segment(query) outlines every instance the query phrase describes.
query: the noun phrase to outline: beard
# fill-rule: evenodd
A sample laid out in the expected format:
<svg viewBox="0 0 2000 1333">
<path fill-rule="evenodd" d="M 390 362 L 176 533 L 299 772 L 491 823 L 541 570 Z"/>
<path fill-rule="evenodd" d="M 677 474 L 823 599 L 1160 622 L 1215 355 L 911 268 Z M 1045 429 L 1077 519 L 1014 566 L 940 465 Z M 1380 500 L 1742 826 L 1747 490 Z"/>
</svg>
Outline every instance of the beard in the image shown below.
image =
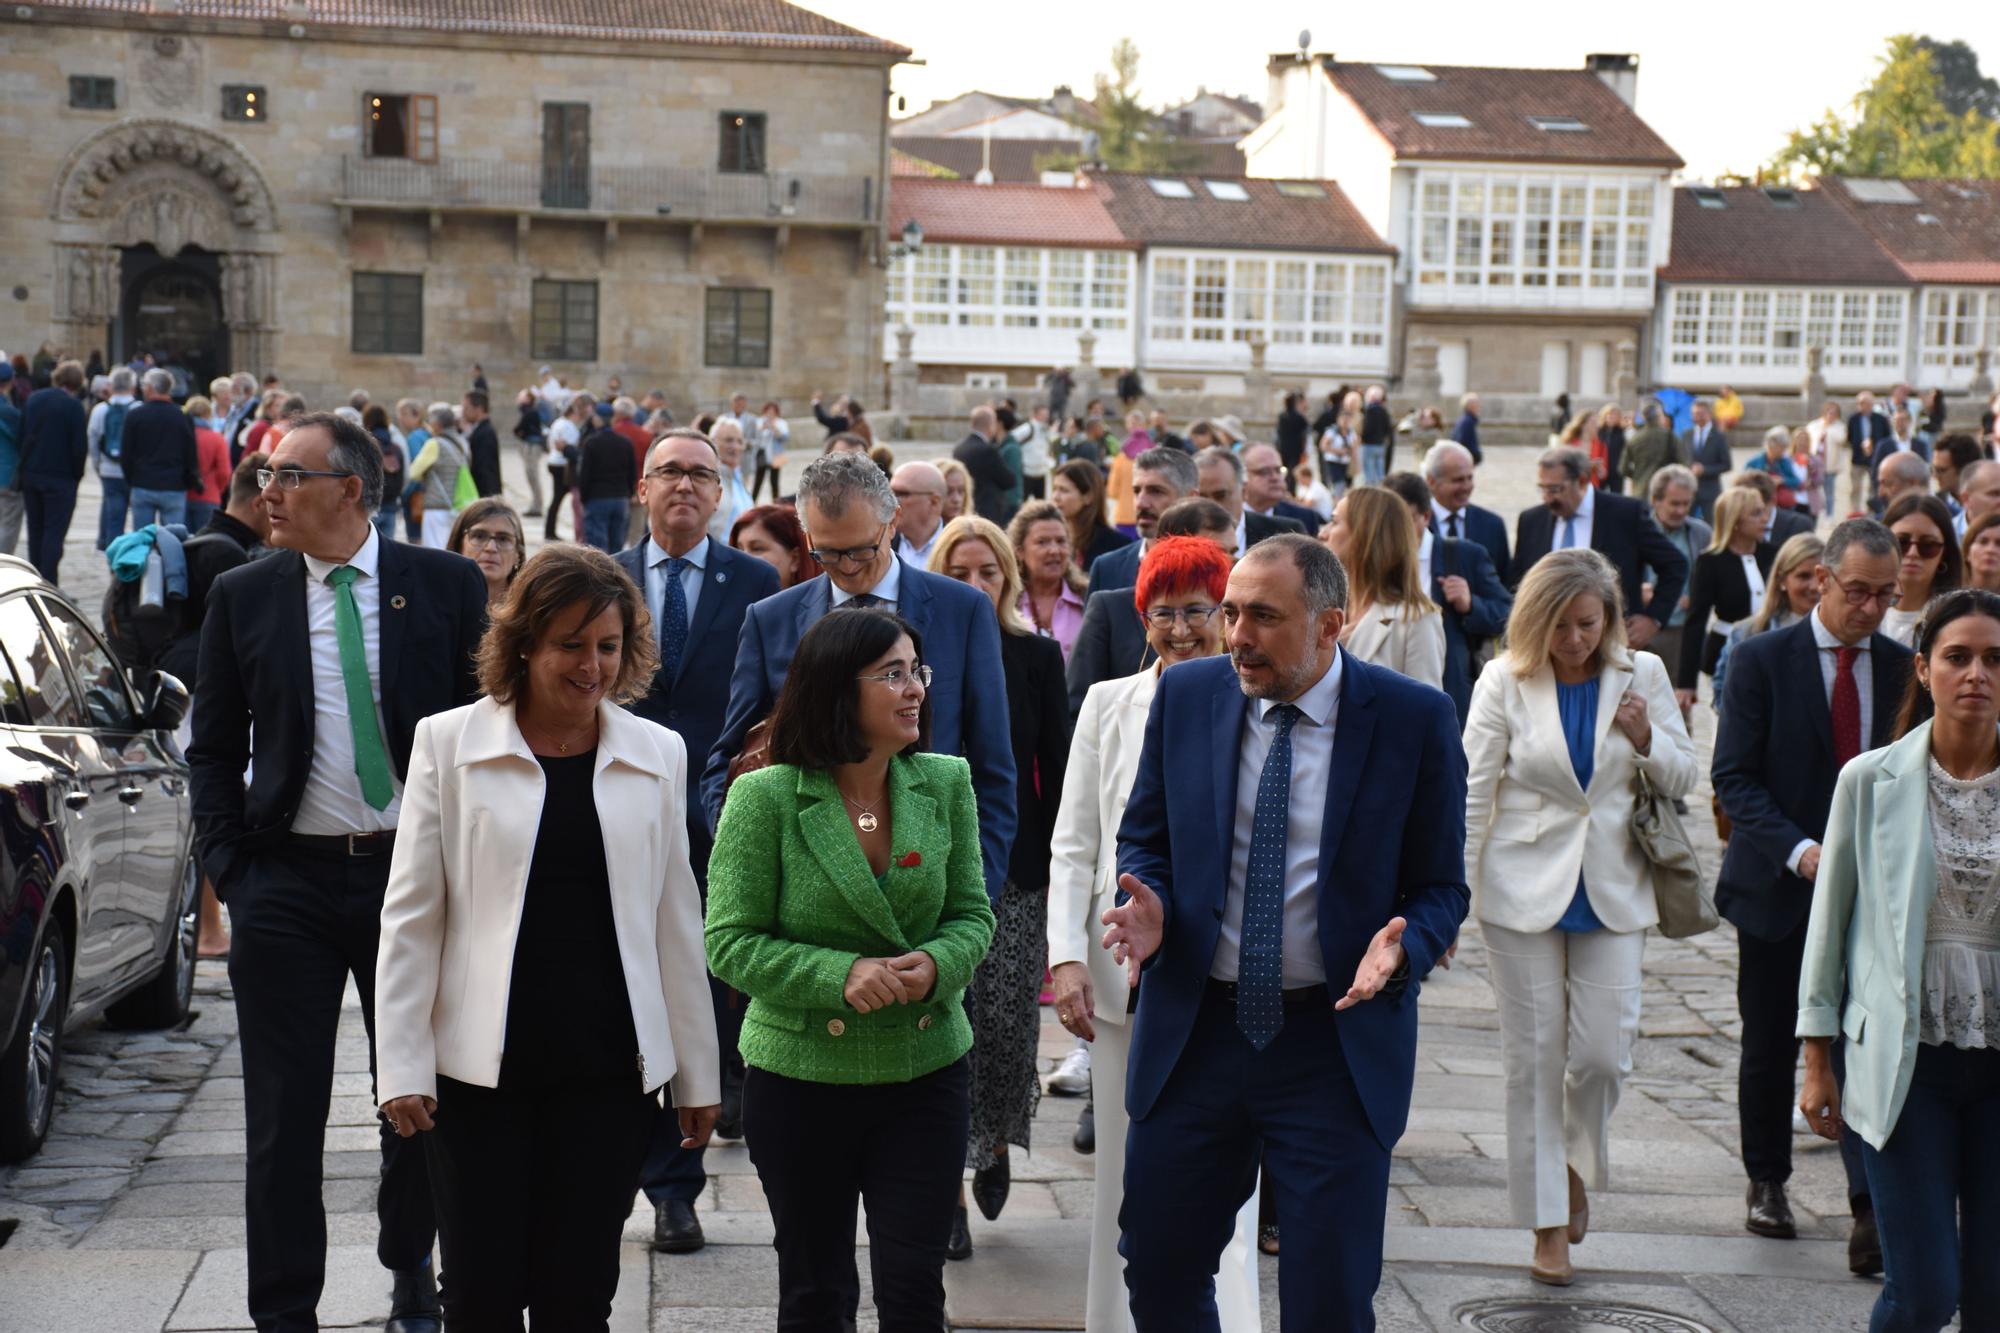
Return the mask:
<svg viewBox="0 0 2000 1333">
<path fill-rule="evenodd" d="M 1308 657 L 1287 671 L 1261 653 L 1246 653 L 1239 650 L 1230 654 L 1233 667 L 1237 667 L 1240 687 L 1247 698 L 1288 701 L 1297 697 L 1310 685 L 1317 663 L 1316 659 Z M 1268 667 L 1274 674 L 1270 683 L 1254 685 L 1240 674 L 1248 658 L 1251 665 Z"/>
</svg>

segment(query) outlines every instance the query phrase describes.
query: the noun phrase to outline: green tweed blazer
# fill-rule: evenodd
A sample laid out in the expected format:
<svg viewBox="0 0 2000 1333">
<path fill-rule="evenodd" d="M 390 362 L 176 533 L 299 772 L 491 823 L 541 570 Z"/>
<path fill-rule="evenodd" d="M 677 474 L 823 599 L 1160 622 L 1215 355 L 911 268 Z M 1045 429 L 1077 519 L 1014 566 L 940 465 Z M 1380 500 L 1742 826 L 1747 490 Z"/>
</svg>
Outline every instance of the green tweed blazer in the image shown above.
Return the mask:
<svg viewBox="0 0 2000 1333">
<path fill-rule="evenodd" d="M 961 757 L 921 753 L 892 759 L 889 772 L 891 865 L 879 884 L 848 820 L 842 798 L 829 773 L 778 764 L 744 775 L 729 789 L 710 861 L 705 943 L 712 973 L 750 998 L 739 1048 L 746 1064 L 788 1077 L 832 1084 L 902 1083 L 949 1066 L 974 1043 L 962 996 L 991 943 L 996 921 L 984 888 L 976 806 L 969 765 Z M 893 956 L 917 950 L 927 951 L 936 962 L 937 983 L 929 998 L 861 1014 L 846 1004 L 843 985 L 859 957 Z"/>
</svg>

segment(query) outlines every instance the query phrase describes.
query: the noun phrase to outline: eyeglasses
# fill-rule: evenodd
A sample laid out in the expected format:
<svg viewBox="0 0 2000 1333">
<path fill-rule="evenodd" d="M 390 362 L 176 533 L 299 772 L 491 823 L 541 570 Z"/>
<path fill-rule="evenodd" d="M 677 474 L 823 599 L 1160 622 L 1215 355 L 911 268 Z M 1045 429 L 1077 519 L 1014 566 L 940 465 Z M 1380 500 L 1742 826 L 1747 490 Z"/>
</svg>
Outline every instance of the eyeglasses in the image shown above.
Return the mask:
<svg viewBox="0 0 2000 1333">
<path fill-rule="evenodd" d="M 885 524 L 873 541 L 865 545 L 846 548 L 809 548 L 809 553 L 823 567 L 830 567 L 836 564 L 858 567 L 866 564 L 876 556 L 884 538 L 890 530 L 890 525 Z"/>
<path fill-rule="evenodd" d="M 696 486 L 720 485 L 721 474 L 714 469 L 702 466 L 686 467 L 676 464 L 665 464 L 645 472 L 646 477 L 672 487 L 683 480 L 691 480 Z"/>
<path fill-rule="evenodd" d="M 1847 605 L 1856 608 L 1863 608 L 1872 602 L 1891 603 L 1897 598 L 1900 589 L 1895 585 L 1880 589 L 1870 588 L 1863 584 L 1850 585 L 1828 570 L 1827 580 L 1840 590 Z"/>
<path fill-rule="evenodd" d="M 1919 557 L 1926 560 L 1934 558 L 1941 554 L 1945 543 L 1939 538 L 1920 537 L 1914 534 L 1895 534 L 1900 553 L 1907 555 L 1914 550 Z"/>
<path fill-rule="evenodd" d="M 1153 607 L 1144 612 L 1144 618 L 1152 627 L 1163 631 L 1171 629 L 1177 621 L 1184 621 L 1191 630 L 1202 631 L 1220 608 L 1214 605 L 1185 607 Z"/>
<path fill-rule="evenodd" d="M 255 474 L 259 489 L 268 489 L 275 481 L 284 491 L 297 491 L 308 477 L 343 478 L 358 475 L 350 472 L 314 470 L 293 468 L 269 469 L 260 467 Z"/>
<path fill-rule="evenodd" d="M 485 532 L 474 530 L 466 533 L 464 540 L 465 545 L 473 547 L 489 547 L 502 551 L 511 550 L 516 544 L 516 538 L 509 532 Z"/>
<path fill-rule="evenodd" d="M 859 675 L 856 679 L 882 682 L 892 691 L 901 691 L 912 676 L 926 689 L 930 686 L 933 675 L 932 668 L 927 665 L 919 665 L 907 671 L 902 668 L 893 668 L 883 673 Z"/>
</svg>

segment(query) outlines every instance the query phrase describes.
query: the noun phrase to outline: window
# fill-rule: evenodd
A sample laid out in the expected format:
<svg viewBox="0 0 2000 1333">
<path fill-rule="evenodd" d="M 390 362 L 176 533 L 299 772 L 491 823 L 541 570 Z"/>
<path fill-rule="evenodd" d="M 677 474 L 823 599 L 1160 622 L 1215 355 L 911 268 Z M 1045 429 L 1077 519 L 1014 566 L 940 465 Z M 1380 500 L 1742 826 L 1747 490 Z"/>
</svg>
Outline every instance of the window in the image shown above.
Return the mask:
<svg viewBox="0 0 2000 1333">
<path fill-rule="evenodd" d="M 588 208 L 590 199 L 590 106 L 582 103 L 543 103 L 542 205 L 547 208 Z"/>
<path fill-rule="evenodd" d="M 116 110 L 116 80 L 110 77 L 98 76 L 70 76 L 68 81 L 69 89 L 69 106 L 74 109 Z"/>
<path fill-rule="evenodd" d="M 1468 128 L 1473 123 L 1465 116 L 1458 113 L 1436 112 L 1415 112 L 1414 119 L 1421 125 L 1433 128 Z"/>
<path fill-rule="evenodd" d="M 17 597 L 0 605 L 0 645 L 13 666 L 13 678 L 0 685 L 0 693 L 5 693 L 5 718 L 10 723 L 41 727 L 67 727 L 84 725 L 56 651 L 27 597 Z"/>
<path fill-rule="evenodd" d="M 531 355 L 538 360 L 595 361 L 597 346 L 598 284 L 594 281 L 575 281 L 536 279 L 531 288 Z"/>
<path fill-rule="evenodd" d="M 47 597 L 39 599 L 55 640 L 69 661 L 86 718 L 85 725 L 108 730 L 130 730 L 136 710 L 121 665 L 105 648 L 94 632 L 64 604 Z"/>
<path fill-rule="evenodd" d="M 763 368 L 770 366 L 771 318 L 771 293 L 769 289 L 710 288 L 706 294 L 705 329 L 705 364 L 711 366 Z"/>
<path fill-rule="evenodd" d="M 351 350 L 359 354 L 418 355 L 423 351 L 423 277 L 418 274 L 355 272 L 352 279 Z"/>
<path fill-rule="evenodd" d="M 1770 383 L 1794 384 L 1805 363 L 1804 348 L 1817 345 L 1824 350 L 1826 367 L 1848 370 L 1848 381 L 1875 371 L 1899 372 L 1902 366 L 1907 311 L 1906 294 L 1896 291 L 1812 290 L 1769 288 L 1682 287 L 1672 292 L 1665 332 L 1667 363 L 1676 367 L 1706 367 L 1721 378 L 1739 374 L 1754 381 L 1761 373 Z"/>
<path fill-rule="evenodd" d="M 1316 182 L 1299 180 L 1275 181 L 1275 188 L 1280 195 L 1289 198 L 1322 200 L 1326 198 L 1325 190 Z"/>
<path fill-rule="evenodd" d="M 366 96 L 364 143 L 366 154 L 371 157 L 405 158 L 426 162 L 437 161 L 437 133 L 438 117 L 437 98 L 432 95 L 411 95 L 369 92 Z"/>
<path fill-rule="evenodd" d="M 266 89 L 260 85 L 231 84 L 222 86 L 222 118 L 227 121 L 262 121 L 268 118 L 268 100 Z"/>
<path fill-rule="evenodd" d="M 1382 77 L 1393 82 L 1418 83 L 1436 82 L 1436 76 L 1425 68 L 1403 65 L 1375 65 L 1375 70 Z"/>
<path fill-rule="evenodd" d="M 1532 115 L 1527 118 L 1532 126 L 1545 132 L 1588 132 L 1589 125 L 1575 116 L 1561 115 Z"/>
<path fill-rule="evenodd" d="M 888 312 L 892 320 L 902 319 L 913 327 L 940 326 L 971 328 L 1125 331 L 1130 329 L 1133 255 L 1125 252 L 1028 247 L 994 247 L 927 244 L 919 253 L 897 260 L 890 270 Z"/>
<path fill-rule="evenodd" d="M 1386 346 L 1388 266 L 1384 261 L 1300 256 L 1220 256 L 1154 253 L 1150 261 L 1149 333 L 1153 341 L 1243 345 L 1261 339 L 1271 346 L 1376 347 Z"/>
<path fill-rule="evenodd" d="M 1193 197 L 1192 190 L 1184 181 L 1165 178 L 1147 178 L 1147 184 L 1157 196 L 1164 198 L 1189 199 Z"/>
<path fill-rule="evenodd" d="M 1496 303 L 1515 303 L 1555 289 L 1574 293 L 1560 298 L 1632 306 L 1652 290 L 1653 276 L 1650 229 L 1654 192 L 1652 181 L 1609 174 L 1536 176 L 1525 172 L 1422 170 L 1416 183 L 1410 244 L 1414 261 L 1413 298 L 1420 303 L 1448 299 L 1481 301 L 1480 289 L 1493 290 Z"/>
<path fill-rule="evenodd" d="M 1187 336 L 1186 320 L 1188 316 L 1188 259 L 1180 257 L 1160 257 L 1153 260 L 1151 300 L 1151 338 L 1162 341 L 1185 341 Z"/>
<path fill-rule="evenodd" d="M 720 130 L 718 171 L 734 173 L 763 173 L 766 169 L 766 113 L 723 111 L 719 118 Z"/>
<path fill-rule="evenodd" d="M 1801 207 L 1797 191 L 1786 188 L 1765 188 L 1763 192 L 1769 202 L 1775 207 L 1795 209 Z"/>
<path fill-rule="evenodd" d="M 1961 289 L 1932 289 L 1924 292 L 1919 339 L 1919 359 L 1926 369 L 1955 371 L 1960 382 L 1968 380 L 1975 368 L 1980 348 L 2000 349 L 2000 289 Z"/>
<path fill-rule="evenodd" d="M 1210 196 L 1217 200 L 1233 202 L 1248 202 L 1250 197 L 1242 184 L 1232 181 L 1221 181 L 1204 179 L 1202 183 Z"/>
<path fill-rule="evenodd" d="M 1690 193 L 1700 207 L 1711 209 L 1726 209 L 1727 200 L 1720 190 L 1708 187 L 1692 187 Z"/>
</svg>

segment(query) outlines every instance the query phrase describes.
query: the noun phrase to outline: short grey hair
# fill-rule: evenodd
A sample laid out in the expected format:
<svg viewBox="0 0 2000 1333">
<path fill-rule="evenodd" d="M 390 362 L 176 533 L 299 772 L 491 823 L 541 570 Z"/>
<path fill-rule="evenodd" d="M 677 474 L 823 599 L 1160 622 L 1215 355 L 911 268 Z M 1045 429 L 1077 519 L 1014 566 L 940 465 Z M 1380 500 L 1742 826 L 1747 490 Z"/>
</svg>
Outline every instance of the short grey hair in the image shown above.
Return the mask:
<svg viewBox="0 0 2000 1333">
<path fill-rule="evenodd" d="M 1900 553 L 1896 538 L 1887 526 L 1872 518 L 1852 518 L 1837 524 L 1826 539 L 1820 562 L 1829 568 L 1837 569 L 1849 548 L 1855 548 L 1872 557 L 1896 557 Z"/>
<path fill-rule="evenodd" d="M 1193 457 L 1197 468 L 1208 466 L 1226 466 L 1231 470 L 1238 485 L 1243 483 L 1246 475 L 1244 465 L 1240 457 L 1231 449 L 1221 446 L 1208 446 Z"/>
<path fill-rule="evenodd" d="M 170 395 L 175 383 L 172 373 L 162 368 L 154 368 L 145 371 L 141 381 L 146 392 L 154 394 Z"/>
<path fill-rule="evenodd" d="M 879 522 L 887 523 L 893 519 L 898 503 L 881 468 L 866 453 L 839 452 L 823 455 L 809 463 L 800 477 L 797 490 L 797 504 L 802 517 L 807 504 L 812 503 L 826 518 L 838 518 L 844 515 L 849 504 L 859 502 L 871 505 Z"/>
<path fill-rule="evenodd" d="M 1789 446 L 1792 439 L 1792 430 L 1784 425 L 1774 425 L 1764 433 L 1762 445 L 1767 448 L 1775 440 L 1782 446 Z"/>
<path fill-rule="evenodd" d="M 231 377 L 233 386 L 238 393 L 246 397 L 256 393 L 258 386 L 258 381 L 254 375 L 246 371 L 238 371 Z"/>
<path fill-rule="evenodd" d="M 138 374 L 129 367 L 119 367 L 110 374 L 110 385 L 112 393 L 131 393 L 138 383 Z"/>
<path fill-rule="evenodd" d="M 1959 473 L 1960 490 L 1961 494 L 1985 475 L 1987 469 L 2000 469 L 2000 461 L 1990 460 L 1981 460 L 1964 466 Z"/>
<path fill-rule="evenodd" d="M 1592 464 L 1589 454 L 1584 450 L 1570 446 L 1559 445 L 1548 448 L 1537 459 L 1537 468 L 1560 467 L 1572 482 L 1584 481 L 1592 474 Z"/>
<path fill-rule="evenodd" d="M 426 415 L 431 426 L 441 428 L 446 431 L 455 433 L 458 425 L 456 413 L 448 404 L 437 403 L 430 406 Z"/>
<path fill-rule="evenodd" d="M 1903 450 L 1892 455 L 1881 463 L 1877 476 L 1893 474 L 1898 480 L 1926 486 L 1931 478 L 1931 468 L 1929 462 L 1913 450 Z"/>
<path fill-rule="evenodd" d="M 1280 533 L 1257 542 L 1242 556 L 1241 561 L 1289 559 L 1302 576 L 1304 598 L 1309 615 L 1315 618 L 1329 610 L 1346 610 L 1348 595 L 1348 577 L 1341 563 L 1328 547 L 1313 538 L 1297 533 Z"/>
<path fill-rule="evenodd" d="M 1680 464 L 1669 464 L 1660 468 L 1654 473 L 1649 485 L 1649 501 L 1656 503 L 1662 499 L 1669 488 L 1677 486 L 1687 489 L 1691 495 L 1699 492 L 1698 480 L 1690 468 Z"/>
<path fill-rule="evenodd" d="M 1462 396 L 1460 402 L 1461 410 L 1467 409 L 1480 402 L 1478 393 L 1474 392 L 1468 392 Z"/>
<path fill-rule="evenodd" d="M 1169 447 L 1157 446 L 1141 453 L 1133 461 L 1134 471 L 1143 471 L 1162 475 L 1180 495 L 1185 496 L 1194 492 L 1198 485 L 1198 469 L 1195 459 L 1184 451 Z"/>
<path fill-rule="evenodd" d="M 1424 456 L 1422 467 L 1424 478 L 1434 481 L 1444 462 L 1450 459 L 1458 458 L 1470 463 L 1475 461 L 1467 448 L 1453 440 L 1439 440 L 1433 444 Z"/>
</svg>

